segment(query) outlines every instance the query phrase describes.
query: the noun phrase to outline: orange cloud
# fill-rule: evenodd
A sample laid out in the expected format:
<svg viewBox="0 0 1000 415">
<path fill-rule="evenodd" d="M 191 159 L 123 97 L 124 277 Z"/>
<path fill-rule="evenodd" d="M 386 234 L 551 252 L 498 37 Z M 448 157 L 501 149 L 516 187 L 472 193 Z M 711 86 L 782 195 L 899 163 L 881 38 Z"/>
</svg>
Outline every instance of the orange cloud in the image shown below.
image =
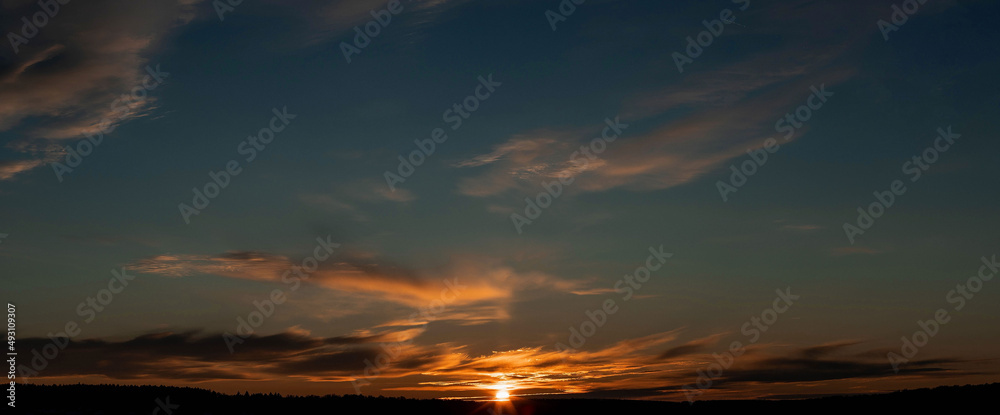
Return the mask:
<svg viewBox="0 0 1000 415">
<path fill-rule="evenodd" d="M 446 268 L 427 270 L 412 270 L 380 263 L 369 254 L 363 258 L 355 256 L 345 259 L 328 261 L 311 273 L 307 273 L 287 257 L 255 251 L 232 251 L 218 256 L 186 255 L 161 255 L 133 262 L 126 267 L 136 272 L 175 277 L 188 277 L 198 275 L 214 275 L 232 278 L 281 283 L 284 276 L 297 275 L 303 281 L 320 287 L 420 309 L 444 308 L 434 312 L 435 320 L 453 320 L 465 324 L 477 324 L 510 318 L 506 310 L 509 304 L 518 300 L 518 293 L 533 290 L 586 293 L 588 281 L 574 281 L 538 272 L 521 272 L 493 258 L 469 256 L 456 258 Z M 385 327 L 412 325 L 412 322 L 395 321 L 386 323 Z"/>
</svg>

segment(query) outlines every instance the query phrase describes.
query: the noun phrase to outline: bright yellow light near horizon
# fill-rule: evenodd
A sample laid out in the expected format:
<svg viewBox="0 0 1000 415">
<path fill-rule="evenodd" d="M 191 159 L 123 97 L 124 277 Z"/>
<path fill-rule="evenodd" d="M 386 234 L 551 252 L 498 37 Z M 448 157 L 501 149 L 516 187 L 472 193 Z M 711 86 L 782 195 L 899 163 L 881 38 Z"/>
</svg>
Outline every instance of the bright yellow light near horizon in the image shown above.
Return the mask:
<svg viewBox="0 0 1000 415">
<path fill-rule="evenodd" d="M 510 396 L 509 392 L 506 388 L 502 388 L 496 392 L 496 399 L 501 400 L 508 400 Z"/>
</svg>

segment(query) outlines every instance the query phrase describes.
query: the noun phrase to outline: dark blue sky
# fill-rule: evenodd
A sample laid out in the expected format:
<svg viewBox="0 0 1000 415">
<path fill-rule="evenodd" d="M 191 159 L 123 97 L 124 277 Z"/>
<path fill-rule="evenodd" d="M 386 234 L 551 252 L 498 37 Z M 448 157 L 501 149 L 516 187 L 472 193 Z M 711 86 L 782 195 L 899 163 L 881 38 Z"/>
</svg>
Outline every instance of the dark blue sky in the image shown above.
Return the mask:
<svg viewBox="0 0 1000 415">
<path fill-rule="evenodd" d="M 885 39 L 878 21 L 892 21 L 892 1 L 586 1 L 553 27 L 546 16 L 560 1 L 408 1 L 349 63 L 340 51 L 387 1 L 245 1 L 219 17 L 211 1 L 69 2 L 22 44 L 22 17 L 39 13 L 37 1 L 4 1 L 1 21 L 9 42 L 0 48 L 0 246 L 5 294 L 19 306 L 25 345 L 84 317 L 77 305 L 104 289 L 113 269 L 129 269 L 137 278 L 73 339 L 94 341 L 69 350 L 38 376 L 54 381 L 202 382 L 215 389 L 348 394 L 378 343 L 412 339 L 405 356 L 363 392 L 417 396 L 474 396 L 501 386 L 531 394 L 647 390 L 647 398 L 684 399 L 673 388 L 694 382 L 696 370 L 743 335 L 741 325 L 788 286 L 803 296 L 761 339 L 717 397 L 872 390 L 996 379 L 996 368 L 971 367 L 970 361 L 995 358 L 998 293 L 989 282 L 913 360 L 913 371 L 894 375 L 885 357 L 939 308 L 951 308 L 948 291 L 977 273 L 983 258 L 997 254 L 997 110 L 1000 103 L 997 4 L 987 1 L 928 1 Z M 222 339 L 273 289 L 289 289 L 282 272 L 316 253 L 317 237 L 341 245 L 242 346 L 263 365 L 250 367 Z M 622 307 L 571 359 L 556 365 L 556 345 L 608 297 Z M 644 264 L 652 246 L 675 254 L 625 303 L 615 282 Z M 896 179 L 908 187 L 863 234 L 850 237 L 844 231 Z M 425 326 L 398 322 L 437 299 L 445 281 L 455 277 L 470 286 Z M 403 182 L 388 186 L 385 178 L 438 127 L 448 135 Z M 787 365 L 776 375 L 761 368 L 800 353 L 822 362 L 849 363 L 857 371 L 800 377 L 809 367 Z M 199 213 L 186 219 L 180 212 L 232 159 L 241 169 Z M 939 127 L 961 135 L 914 181 L 905 164 L 934 146 Z M 106 118 L 114 128 L 76 167 L 57 175 L 58 165 Z M 131 361 L 112 370 L 86 364 L 119 347 L 161 358 L 156 370 Z M 762 150 L 768 137 L 781 146 L 735 192 L 719 195 L 737 169 Z M 802 107 L 821 86 L 831 92 L 786 141 L 774 124 Z M 268 127 L 282 109 L 295 116 L 249 162 L 240 144 Z M 530 224 L 517 225 L 527 203 L 560 177 L 573 179 Z M 727 8 L 736 18 L 695 57 L 686 54 L 689 36 L 696 38 Z M 169 340 L 210 352 L 172 355 L 148 345 Z M 464 102 L 478 106 L 456 129 L 446 113 Z M 270 355 L 253 348 L 263 336 L 286 347 L 288 354 Z M 615 117 L 628 125 L 614 141 L 597 139 Z M 606 149 L 592 159 L 572 155 L 596 139 Z M 124 110 L 115 100 L 132 90 L 147 96 Z M 481 77 L 497 81 L 488 98 L 474 98 Z M 170 74 L 149 89 L 147 66 Z M 828 355 L 804 352 L 821 344 Z M 681 53 L 692 60 L 678 70 Z"/>
</svg>

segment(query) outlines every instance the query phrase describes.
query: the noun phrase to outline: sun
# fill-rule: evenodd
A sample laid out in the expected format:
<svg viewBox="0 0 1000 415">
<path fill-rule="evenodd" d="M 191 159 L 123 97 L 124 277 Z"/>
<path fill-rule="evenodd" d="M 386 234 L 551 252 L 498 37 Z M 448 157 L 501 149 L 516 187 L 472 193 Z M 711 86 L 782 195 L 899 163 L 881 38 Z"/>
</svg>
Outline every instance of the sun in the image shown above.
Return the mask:
<svg viewBox="0 0 1000 415">
<path fill-rule="evenodd" d="M 496 399 L 499 400 L 509 400 L 510 395 L 507 389 L 504 388 L 497 391 L 496 395 Z"/>
</svg>

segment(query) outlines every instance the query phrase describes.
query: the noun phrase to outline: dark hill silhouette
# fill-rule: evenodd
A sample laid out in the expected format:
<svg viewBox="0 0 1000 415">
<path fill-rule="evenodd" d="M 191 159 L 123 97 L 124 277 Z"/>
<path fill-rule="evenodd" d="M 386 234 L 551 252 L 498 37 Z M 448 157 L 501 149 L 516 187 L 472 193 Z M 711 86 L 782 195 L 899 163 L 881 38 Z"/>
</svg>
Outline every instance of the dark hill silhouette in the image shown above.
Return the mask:
<svg viewBox="0 0 1000 415">
<path fill-rule="evenodd" d="M 591 414 L 740 413 L 764 411 L 805 414 L 826 413 L 848 413 L 859 410 L 879 413 L 926 413 L 973 409 L 987 413 L 997 412 L 989 397 L 1000 395 L 1000 383 L 984 385 L 953 386 L 903 391 L 883 394 L 828 397 L 796 400 L 707 401 L 694 403 L 621 400 L 575 399 L 515 399 L 501 407 L 491 402 L 394 398 L 353 395 L 339 396 L 283 396 L 276 394 L 246 394 L 228 395 L 202 389 L 158 386 L 84 385 L 18 385 L 17 413 L 38 414 L 144 414 L 167 415 L 204 414 L 222 415 L 227 414 L 434 414 L 530 415 L 563 414 L 582 415 Z"/>
</svg>

